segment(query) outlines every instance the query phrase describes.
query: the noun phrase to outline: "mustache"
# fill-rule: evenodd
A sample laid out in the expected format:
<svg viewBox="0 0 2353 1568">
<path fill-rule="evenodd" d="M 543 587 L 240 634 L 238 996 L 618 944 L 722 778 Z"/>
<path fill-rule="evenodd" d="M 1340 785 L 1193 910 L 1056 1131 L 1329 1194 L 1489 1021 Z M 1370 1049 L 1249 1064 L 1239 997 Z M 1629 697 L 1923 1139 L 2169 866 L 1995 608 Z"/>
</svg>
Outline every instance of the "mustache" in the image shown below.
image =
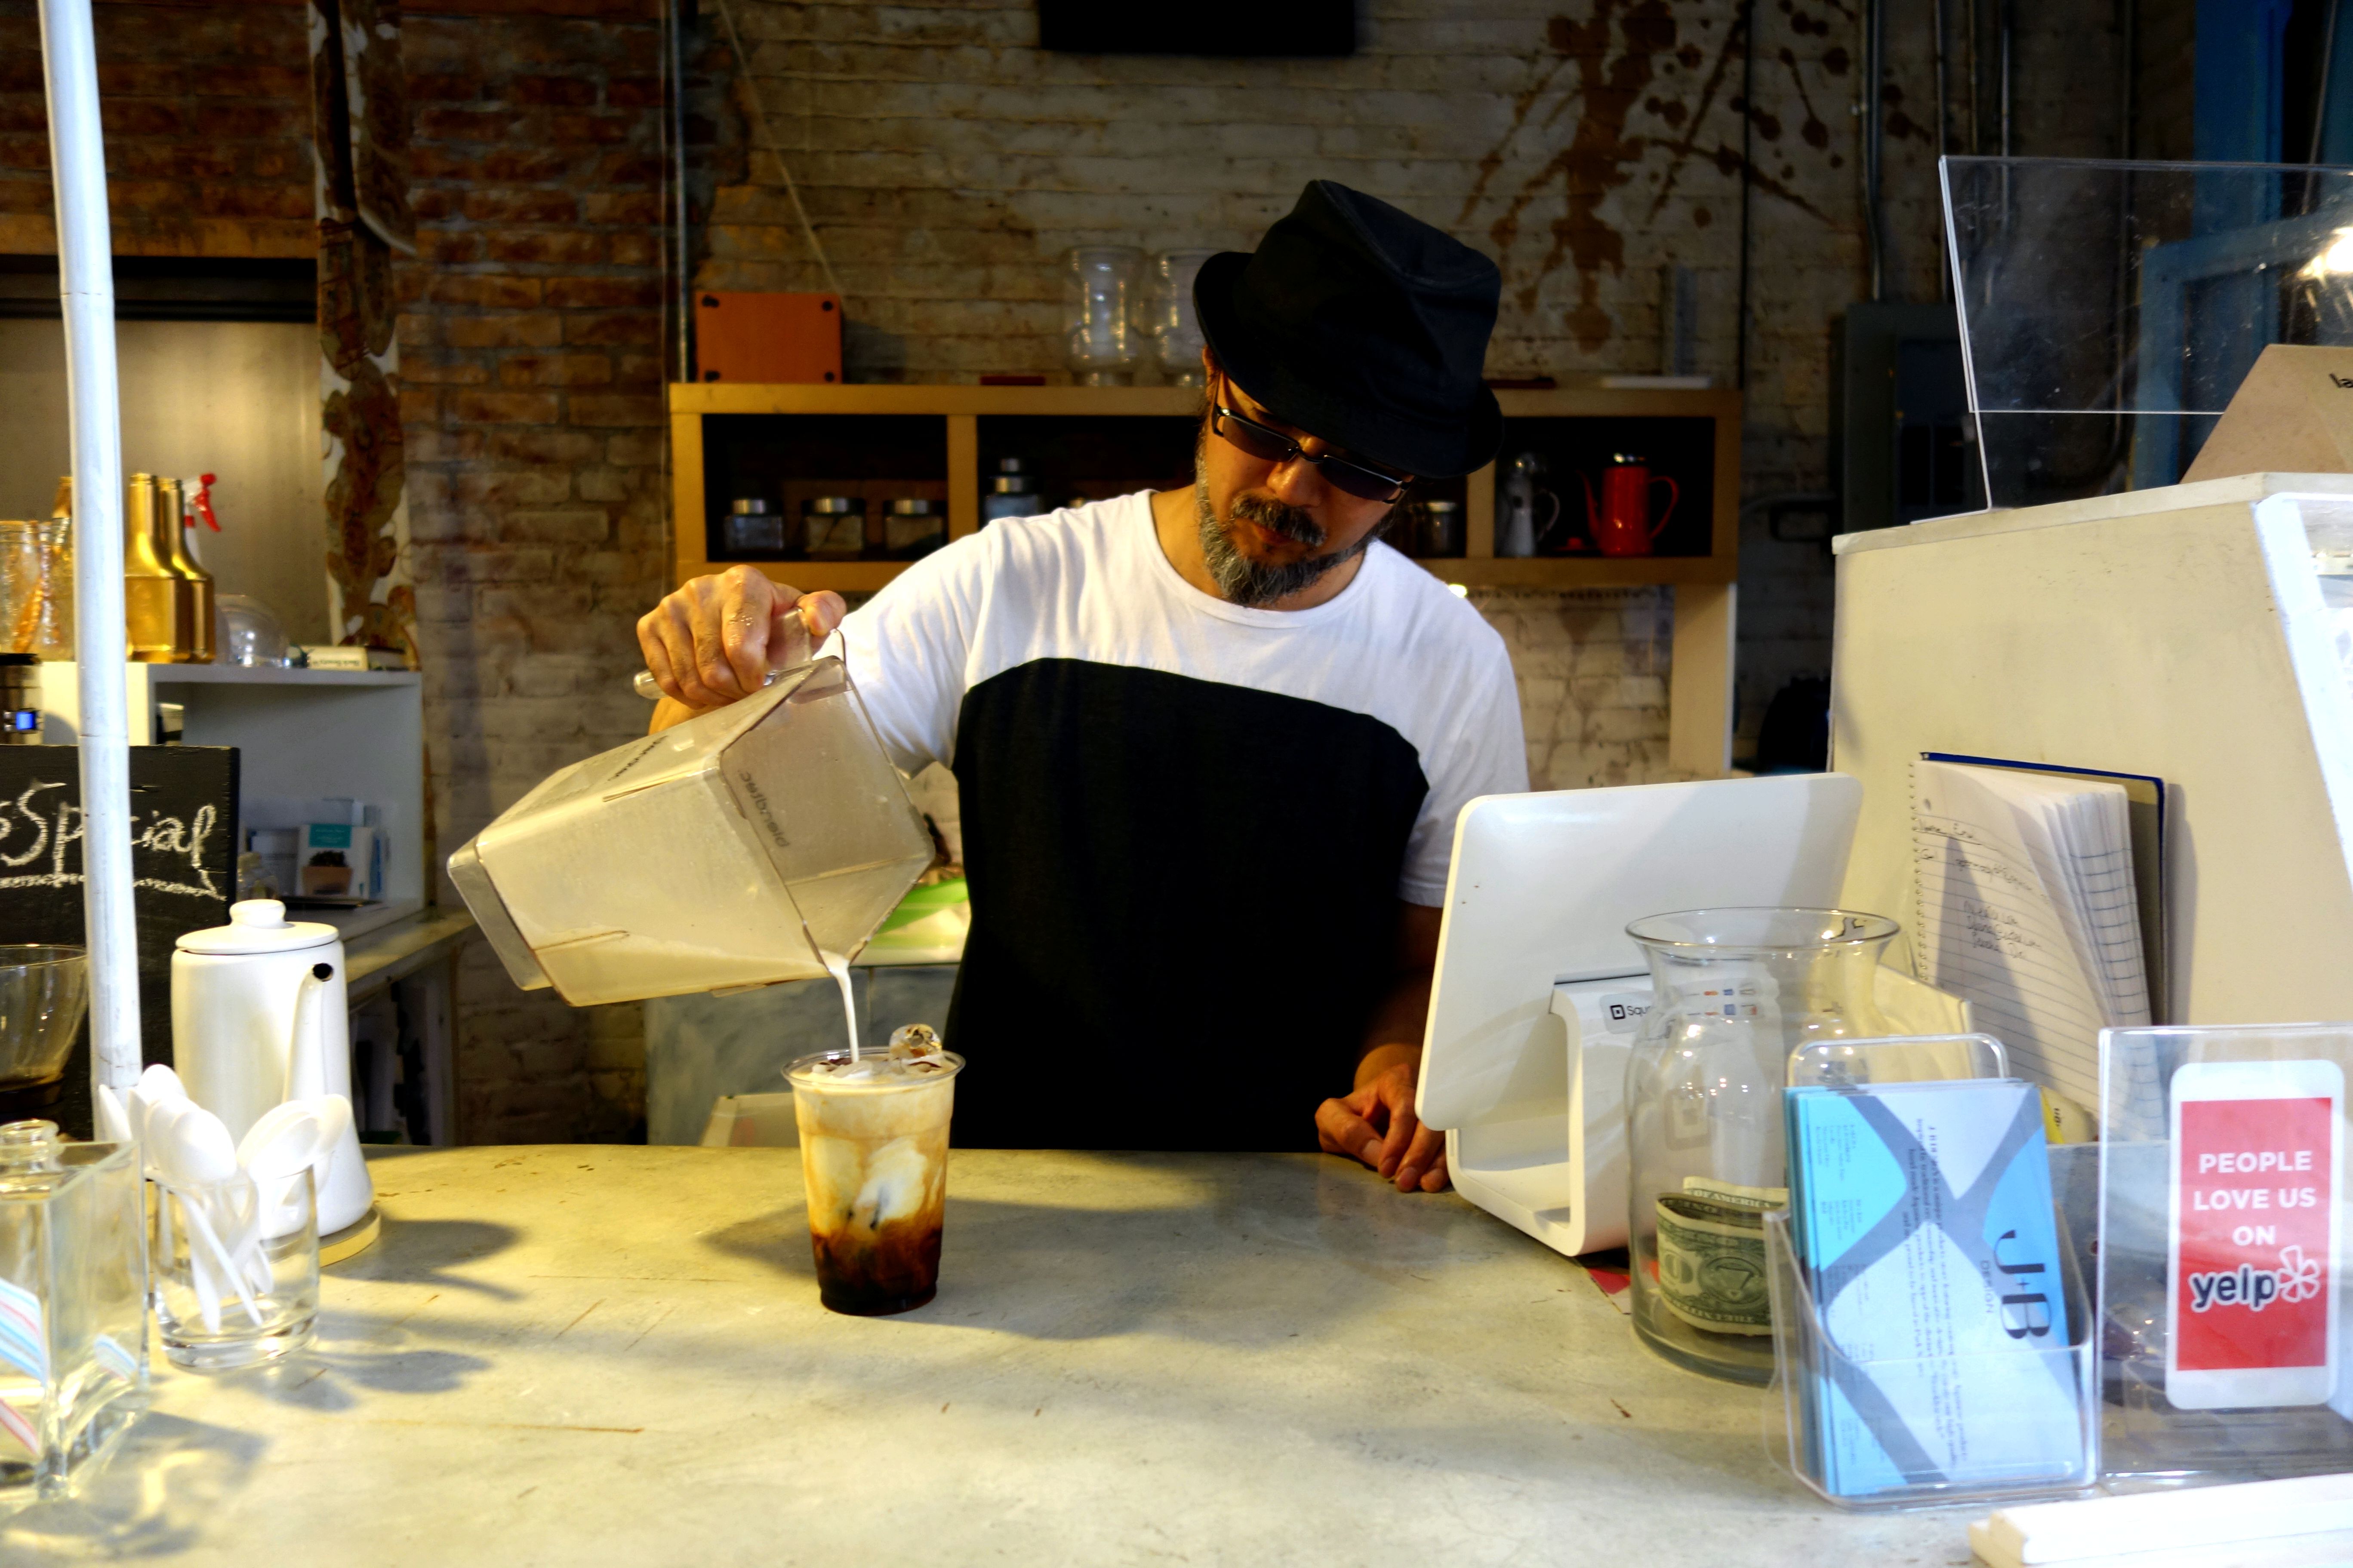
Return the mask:
<svg viewBox="0 0 2353 1568">
<path fill-rule="evenodd" d="M 1268 497 L 1244 496 L 1237 498 L 1229 505 L 1230 520 L 1246 521 L 1291 541 L 1311 548 L 1320 547 L 1325 542 L 1326 532 L 1305 510 L 1293 507 Z"/>
</svg>

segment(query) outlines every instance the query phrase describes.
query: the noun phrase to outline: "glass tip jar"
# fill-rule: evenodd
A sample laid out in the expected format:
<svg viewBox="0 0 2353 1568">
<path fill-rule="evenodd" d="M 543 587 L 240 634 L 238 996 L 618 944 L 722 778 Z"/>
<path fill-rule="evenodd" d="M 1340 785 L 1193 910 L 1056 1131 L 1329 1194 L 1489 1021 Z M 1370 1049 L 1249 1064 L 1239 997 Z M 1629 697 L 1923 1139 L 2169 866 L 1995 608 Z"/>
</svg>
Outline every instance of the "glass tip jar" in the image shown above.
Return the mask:
<svg viewBox="0 0 2353 1568">
<path fill-rule="evenodd" d="M 1774 1358 L 1762 1217 L 1788 1202 L 1782 1102 L 1791 1053 L 1826 1039 L 1882 1037 L 1891 1032 L 1874 1000 L 1874 975 L 1883 949 L 1900 928 L 1886 917 L 1838 910 L 1737 908 L 1692 910 L 1648 917 L 1627 927 L 1652 970 L 1654 998 L 1630 1055 L 1627 1089 L 1632 1320 L 1639 1338 L 1669 1360 L 1710 1375 L 1759 1385 L 1770 1380 Z"/>
</svg>

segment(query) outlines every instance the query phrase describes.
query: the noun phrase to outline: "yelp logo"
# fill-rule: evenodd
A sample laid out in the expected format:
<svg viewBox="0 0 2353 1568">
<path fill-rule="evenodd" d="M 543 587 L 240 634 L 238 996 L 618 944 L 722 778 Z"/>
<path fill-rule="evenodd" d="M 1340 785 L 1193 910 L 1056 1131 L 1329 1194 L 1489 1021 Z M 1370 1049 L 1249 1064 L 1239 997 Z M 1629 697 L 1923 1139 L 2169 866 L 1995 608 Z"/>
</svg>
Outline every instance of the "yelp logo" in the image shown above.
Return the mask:
<svg viewBox="0 0 2353 1568">
<path fill-rule="evenodd" d="M 2278 1269 L 2259 1269 L 2244 1264 L 2232 1270 L 2191 1274 L 2188 1278 L 2193 1312 L 2203 1313 L 2217 1306 L 2242 1305 L 2257 1312 L 2274 1301 L 2295 1305 L 2320 1293 L 2325 1269 L 2320 1260 L 2307 1257 L 2301 1246 L 2292 1245 L 2280 1250 Z"/>
</svg>

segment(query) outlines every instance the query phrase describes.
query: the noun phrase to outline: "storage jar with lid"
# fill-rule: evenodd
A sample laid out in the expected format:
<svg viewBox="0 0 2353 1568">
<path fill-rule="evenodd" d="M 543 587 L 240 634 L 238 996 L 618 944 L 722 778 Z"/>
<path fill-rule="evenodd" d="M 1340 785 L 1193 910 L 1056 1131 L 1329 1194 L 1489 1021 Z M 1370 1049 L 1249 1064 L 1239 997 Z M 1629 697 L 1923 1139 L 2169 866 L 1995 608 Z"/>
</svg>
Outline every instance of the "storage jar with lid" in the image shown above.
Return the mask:
<svg viewBox="0 0 2353 1568">
<path fill-rule="evenodd" d="M 765 499 L 739 498 L 733 500 L 723 526 L 723 546 L 730 555 L 749 556 L 781 554 L 785 547 L 784 520 L 781 514 L 771 510 Z"/>
<path fill-rule="evenodd" d="M 1035 480 L 1019 457 L 1008 457 L 999 460 L 997 473 L 991 478 L 988 491 L 982 498 L 982 520 L 985 524 L 997 520 L 1038 515 L 1039 509 Z"/>
<path fill-rule="evenodd" d="M 804 551 L 810 558 L 851 559 L 862 553 L 865 546 L 865 507 L 862 498 L 845 496 L 826 496 L 808 499 L 802 508 L 802 540 Z"/>
<path fill-rule="evenodd" d="M 944 507 L 941 503 L 926 498 L 900 498 L 890 500 L 883 521 L 885 547 L 894 558 L 911 559 L 928 553 L 944 542 L 945 531 Z"/>
</svg>

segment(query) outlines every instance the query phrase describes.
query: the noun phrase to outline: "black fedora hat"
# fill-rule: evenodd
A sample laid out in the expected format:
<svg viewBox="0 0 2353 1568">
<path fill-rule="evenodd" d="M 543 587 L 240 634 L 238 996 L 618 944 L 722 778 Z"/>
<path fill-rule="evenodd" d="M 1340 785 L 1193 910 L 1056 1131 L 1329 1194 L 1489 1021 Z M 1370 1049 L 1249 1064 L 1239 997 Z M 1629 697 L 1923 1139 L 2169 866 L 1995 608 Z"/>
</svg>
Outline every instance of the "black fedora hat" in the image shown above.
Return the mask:
<svg viewBox="0 0 2353 1568">
<path fill-rule="evenodd" d="M 1353 454 L 1422 477 L 1462 476 L 1493 460 L 1502 438 L 1500 408 L 1482 377 L 1486 347 L 1496 318 L 1501 279 L 1496 264 L 1451 237 L 1392 205 L 1333 182 L 1309 183 L 1291 213 L 1270 227 L 1254 254 L 1222 252 L 1201 266 L 1194 284 L 1198 320 L 1219 364 L 1236 384 L 1282 420 Z"/>
</svg>

